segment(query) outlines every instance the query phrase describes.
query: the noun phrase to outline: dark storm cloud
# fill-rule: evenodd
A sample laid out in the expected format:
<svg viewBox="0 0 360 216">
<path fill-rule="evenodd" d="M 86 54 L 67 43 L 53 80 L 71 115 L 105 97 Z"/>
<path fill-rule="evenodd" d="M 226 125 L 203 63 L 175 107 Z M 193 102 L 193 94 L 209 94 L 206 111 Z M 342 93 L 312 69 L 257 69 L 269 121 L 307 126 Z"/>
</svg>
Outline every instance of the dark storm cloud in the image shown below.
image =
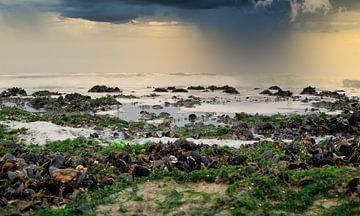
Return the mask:
<svg viewBox="0 0 360 216">
<path fill-rule="evenodd" d="M 219 10 L 224 13 L 223 7 L 229 9 L 233 12 L 242 14 L 249 13 L 256 9 L 256 4 L 267 1 L 244 0 L 150 0 L 109 0 L 105 1 L 89 0 L 61 0 L 57 10 L 65 17 L 89 19 L 93 21 L 118 22 L 127 22 L 131 20 L 144 17 L 161 18 L 167 18 L 172 19 L 176 18 L 185 19 L 188 17 L 195 17 L 198 13 L 202 15 L 207 12 L 209 12 L 209 16 L 214 15 L 214 11 Z M 286 3 L 288 12 L 290 8 L 287 0 L 281 0 Z M 279 2 L 278 0 L 274 0 L 274 2 Z M 235 11 L 231 9 L 236 9 Z"/>
<path fill-rule="evenodd" d="M 51 11 L 59 13 L 62 17 L 69 18 L 79 18 L 92 21 L 116 23 L 126 23 L 138 19 L 146 19 L 166 21 L 176 21 L 192 23 L 205 30 L 237 36 L 239 32 L 247 34 L 251 37 L 263 34 L 291 31 L 294 27 L 305 26 L 311 26 L 305 24 L 310 23 L 313 29 L 321 28 L 321 26 L 316 25 L 316 21 L 321 25 L 334 14 L 340 10 L 360 9 L 360 0 L 11 0 L 0 0 L 0 11 L 16 11 L 16 8 L 21 8 L 23 12 L 26 7 L 36 8 L 43 11 Z"/>
<path fill-rule="evenodd" d="M 309 16 L 313 18 L 317 16 L 321 17 L 330 12 L 335 11 L 340 8 L 347 9 L 360 8 L 360 0 L 105 0 L 101 1 L 97 0 L 60 0 L 57 9 L 64 17 L 82 18 L 94 21 L 119 22 L 126 22 L 130 20 L 142 17 L 172 17 L 174 16 L 183 18 L 188 16 L 195 17 L 200 10 L 202 14 L 209 12 L 209 16 L 214 14 L 214 10 L 221 10 L 224 16 L 228 13 L 267 15 L 271 19 L 289 21 L 300 20 Z M 224 8 L 229 9 L 224 14 Z"/>
<path fill-rule="evenodd" d="M 167 19 L 171 20 L 177 18 L 186 21 L 196 21 L 199 17 L 203 22 L 205 18 L 214 21 L 223 19 L 219 16 L 232 16 L 233 18 L 244 19 L 249 23 L 253 22 L 256 23 L 259 19 L 255 16 L 265 16 L 270 23 L 279 22 L 281 25 L 304 19 L 315 19 L 318 17 L 323 17 L 338 11 L 339 8 L 344 9 L 349 9 L 360 8 L 360 0 L 11 0 L 0 0 L 0 9 L 6 8 L 12 10 L 17 7 L 33 6 L 42 10 L 48 10 L 60 13 L 63 17 L 78 18 L 94 21 L 119 23 L 128 22 L 134 19 L 151 17 L 152 18 Z M 243 20 L 234 20 L 233 22 L 238 22 L 243 23 Z"/>
</svg>

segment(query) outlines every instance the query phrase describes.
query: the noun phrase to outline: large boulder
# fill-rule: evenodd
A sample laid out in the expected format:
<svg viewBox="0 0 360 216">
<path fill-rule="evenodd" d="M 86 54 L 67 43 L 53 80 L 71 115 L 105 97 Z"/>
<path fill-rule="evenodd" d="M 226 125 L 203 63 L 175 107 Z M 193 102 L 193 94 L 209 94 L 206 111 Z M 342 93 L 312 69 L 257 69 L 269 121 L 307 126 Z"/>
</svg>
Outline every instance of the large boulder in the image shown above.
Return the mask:
<svg viewBox="0 0 360 216">
<path fill-rule="evenodd" d="M 300 94 L 315 95 L 317 94 L 316 89 L 317 88 L 309 86 L 305 88 L 304 88 Z"/>
</svg>

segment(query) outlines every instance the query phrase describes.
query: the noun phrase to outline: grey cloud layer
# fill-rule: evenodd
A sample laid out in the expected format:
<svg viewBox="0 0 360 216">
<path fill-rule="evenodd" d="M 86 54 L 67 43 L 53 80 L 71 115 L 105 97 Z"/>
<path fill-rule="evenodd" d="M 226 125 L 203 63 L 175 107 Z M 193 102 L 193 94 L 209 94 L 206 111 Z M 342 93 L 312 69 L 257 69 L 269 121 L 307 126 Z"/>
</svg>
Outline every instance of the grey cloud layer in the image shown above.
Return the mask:
<svg viewBox="0 0 360 216">
<path fill-rule="evenodd" d="M 234 17 L 248 15 L 251 19 L 255 19 L 253 14 L 260 16 L 265 15 L 268 19 L 283 20 L 292 22 L 296 20 L 300 20 L 310 14 L 312 18 L 326 14 L 330 14 L 340 8 L 353 9 L 360 8 L 360 0 L 0 0 L 0 9 L 9 8 L 12 10 L 17 7 L 22 8 L 32 6 L 44 10 L 49 10 L 59 12 L 63 17 L 80 18 L 94 21 L 115 22 L 127 22 L 134 19 L 146 17 L 172 19 L 176 18 L 183 19 L 196 17 L 200 14 L 201 18 L 208 13 L 208 16 L 217 15 L 222 15 L 226 16 L 230 13 L 234 13 Z M 210 19 L 214 20 L 211 16 Z"/>
<path fill-rule="evenodd" d="M 220 10 L 224 14 L 224 8 L 230 9 L 226 12 L 244 14 L 263 14 L 292 21 L 296 20 L 311 14 L 323 15 L 340 8 L 346 8 L 350 9 L 360 7 L 360 1 L 356 0 L 106 0 L 102 1 L 94 0 L 61 0 L 57 8 L 64 17 L 82 18 L 96 21 L 119 22 L 126 22 L 133 19 L 150 16 L 152 17 L 161 16 L 180 16 L 184 15 L 194 17 L 200 10 L 202 14 L 209 12 L 209 15 L 214 14 L 214 10 Z"/>
</svg>

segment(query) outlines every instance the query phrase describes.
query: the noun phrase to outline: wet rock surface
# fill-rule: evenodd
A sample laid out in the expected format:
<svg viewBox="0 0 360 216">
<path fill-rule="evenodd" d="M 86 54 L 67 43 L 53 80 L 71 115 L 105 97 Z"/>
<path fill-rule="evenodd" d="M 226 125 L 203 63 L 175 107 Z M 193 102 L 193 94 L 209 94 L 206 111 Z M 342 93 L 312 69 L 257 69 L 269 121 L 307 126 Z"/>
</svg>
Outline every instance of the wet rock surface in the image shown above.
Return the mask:
<svg viewBox="0 0 360 216">
<path fill-rule="evenodd" d="M 305 88 L 304 88 L 300 94 L 315 95 L 317 94 L 316 89 L 317 88 L 309 86 Z"/>
<path fill-rule="evenodd" d="M 97 93 L 118 93 L 122 91 L 117 87 L 108 87 L 104 85 L 97 85 L 93 86 L 90 90 L 89 88 L 88 92 Z"/>
<path fill-rule="evenodd" d="M 190 90 L 205 90 L 205 87 L 203 86 L 191 86 L 186 89 Z"/>
<path fill-rule="evenodd" d="M 285 97 L 291 97 L 293 94 L 294 93 L 288 90 L 283 90 L 278 86 L 272 86 L 267 89 L 262 91 L 261 93 L 260 91 L 260 94 L 272 96 Z"/>
<path fill-rule="evenodd" d="M 41 109 L 43 108 L 49 110 L 63 111 L 70 112 L 89 111 L 93 111 L 100 108 L 104 109 L 108 106 L 119 105 L 121 104 L 112 96 L 106 96 L 98 98 L 94 98 L 94 99 L 89 96 L 85 96 L 78 93 L 74 93 L 70 94 L 66 94 L 65 96 L 60 96 L 56 98 L 39 96 L 34 98 L 29 101 L 29 104 L 36 109 Z"/>
<path fill-rule="evenodd" d="M 0 97 L 8 97 L 23 96 L 27 96 L 27 92 L 24 89 L 16 87 L 12 87 L 14 88 L 10 88 L 2 92 L 1 91 Z"/>
<path fill-rule="evenodd" d="M 52 92 L 48 90 L 40 90 L 42 91 L 37 91 L 32 94 L 32 96 L 37 97 L 45 97 L 54 96 L 58 96 L 62 94 L 58 92 Z"/>
</svg>

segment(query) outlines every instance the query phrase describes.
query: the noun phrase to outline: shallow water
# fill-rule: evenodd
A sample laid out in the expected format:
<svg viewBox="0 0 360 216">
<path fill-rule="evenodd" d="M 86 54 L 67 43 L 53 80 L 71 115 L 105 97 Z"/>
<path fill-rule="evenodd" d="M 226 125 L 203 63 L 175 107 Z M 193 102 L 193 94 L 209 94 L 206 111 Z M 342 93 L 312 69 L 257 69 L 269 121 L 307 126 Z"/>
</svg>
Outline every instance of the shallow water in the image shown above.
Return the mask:
<svg viewBox="0 0 360 216">
<path fill-rule="evenodd" d="M 148 87 L 158 87 L 171 86 L 186 87 L 192 85 L 230 85 L 239 88 L 252 89 L 256 87 L 265 88 L 271 85 L 279 85 L 285 89 L 298 90 L 300 93 L 300 89 L 310 85 L 316 86 L 320 89 L 334 90 L 343 89 L 350 95 L 360 95 L 360 88 L 354 88 L 344 87 L 342 80 L 332 80 L 325 76 L 323 80 L 313 79 L 310 77 L 301 77 L 293 76 L 284 78 L 279 75 L 275 77 L 263 75 L 254 77 L 252 76 L 223 74 L 191 73 L 169 73 L 165 74 L 153 73 L 92 73 L 90 74 L 83 73 L 79 74 L 0 74 L 0 89 L 3 89 L 15 86 L 25 88 L 31 92 L 40 89 L 46 89 L 57 90 L 61 92 L 85 92 L 94 85 L 101 84 L 120 87 L 127 94 L 133 91 L 140 92 L 144 90 Z"/>
<path fill-rule="evenodd" d="M 299 81 L 297 87 L 290 86 L 284 82 L 283 84 L 262 82 L 255 84 L 234 76 L 226 75 L 202 74 L 135 74 L 106 74 L 100 73 L 96 74 L 76 74 L 51 76 L 47 75 L 1 75 L 0 84 L 0 90 L 10 87 L 16 86 L 25 88 L 30 94 L 38 90 L 47 89 L 64 93 L 78 92 L 96 97 L 102 96 L 107 94 L 89 93 L 86 91 L 94 85 L 99 84 L 104 84 L 110 86 L 117 86 L 122 89 L 124 95 L 133 95 L 137 97 L 133 99 L 121 98 L 117 100 L 123 104 L 120 107 L 104 112 L 97 113 L 116 116 L 125 120 L 132 121 L 141 119 L 140 111 L 145 111 L 159 115 L 162 111 L 170 114 L 175 124 L 181 126 L 187 124 L 189 114 L 194 113 L 199 117 L 200 121 L 210 124 L 217 124 L 216 116 L 225 115 L 233 116 L 237 113 L 244 112 L 251 114 L 263 114 L 267 115 L 279 113 L 287 114 L 292 113 L 303 113 L 312 108 L 311 103 L 304 103 L 300 101 L 285 100 L 279 101 L 272 97 L 265 96 L 259 94 L 262 90 L 267 88 L 271 85 L 277 84 L 286 90 L 291 90 L 297 95 L 301 92 L 302 88 L 308 86 Z M 210 85 L 228 85 L 236 87 L 240 93 L 239 95 L 231 95 L 216 91 L 212 92 L 194 91 L 187 93 L 157 93 L 159 97 L 146 97 L 152 93 L 154 87 L 162 87 L 175 86 L 183 89 L 184 87 L 201 85 L 206 87 Z M 173 96 L 186 99 L 190 95 L 202 98 L 202 103 L 193 107 L 184 107 L 164 106 L 165 102 L 175 103 Z M 347 94 L 351 96 L 360 96 L 360 89 L 350 88 L 343 88 L 341 82 L 329 82 L 324 85 L 316 86 L 318 90 L 333 90 L 344 89 Z M 152 105 L 161 105 L 164 109 L 154 109 Z M 37 111 L 28 107 L 24 107 L 30 111 Z M 323 108 L 319 111 L 326 111 Z"/>
</svg>

